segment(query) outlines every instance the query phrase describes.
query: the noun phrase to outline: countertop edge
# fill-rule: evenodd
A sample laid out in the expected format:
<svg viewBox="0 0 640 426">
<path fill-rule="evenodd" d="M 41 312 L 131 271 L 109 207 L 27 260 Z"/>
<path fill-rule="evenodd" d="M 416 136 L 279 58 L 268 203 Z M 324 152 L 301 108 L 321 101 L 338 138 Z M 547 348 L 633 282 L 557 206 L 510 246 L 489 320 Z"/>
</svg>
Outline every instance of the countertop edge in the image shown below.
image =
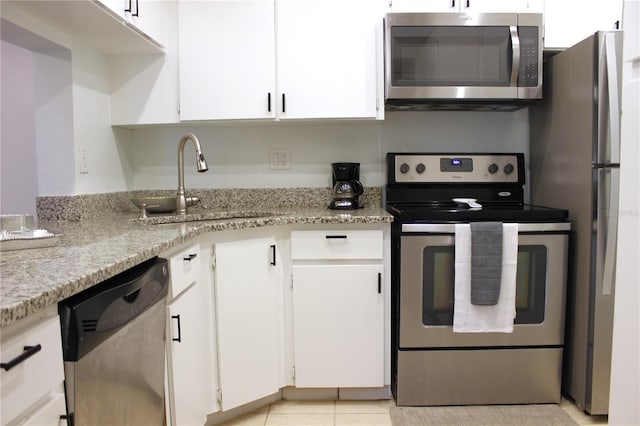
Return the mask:
<svg viewBox="0 0 640 426">
<path fill-rule="evenodd" d="M 353 215 L 347 214 L 325 215 L 306 215 L 282 213 L 256 218 L 239 218 L 190 222 L 189 227 L 178 236 L 159 242 L 151 243 L 147 249 L 127 255 L 110 264 L 97 266 L 94 272 L 77 277 L 72 277 L 66 282 L 38 291 L 36 295 L 27 296 L 22 300 L 9 306 L 3 306 L 0 310 L 0 328 L 4 328 L 29 316 L 42 311 L 63 300 L 134 266 L 144 261 L 159 255 L 190 240 L 207 233 L 266 227 L 270 226 L 328 224 L 383 224 L 392 222 L 394 217 L 381 208 L 378 214 L 367 214 Z M 24 278 L 37 281 L 37 276 L 30 276 L 27 271 Z M 179 226 L 183 224 L 161 225 L 162 226 Z M 144 225 L 151 227 L 159 225 Z"/>
</svg>

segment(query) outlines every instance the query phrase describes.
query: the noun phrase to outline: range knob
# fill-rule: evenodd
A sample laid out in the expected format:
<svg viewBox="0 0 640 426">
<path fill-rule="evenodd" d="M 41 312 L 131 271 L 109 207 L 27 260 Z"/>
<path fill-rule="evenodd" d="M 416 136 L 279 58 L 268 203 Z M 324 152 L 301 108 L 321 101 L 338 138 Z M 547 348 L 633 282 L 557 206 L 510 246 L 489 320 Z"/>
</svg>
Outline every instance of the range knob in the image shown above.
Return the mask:
<svg viewBox="0 0 640 426">
<path fill-rule="evenodd" d="M 492 163 L 488 168 L 488 170 L 491 174 L 495 174 L 499 169 L 498 165 L 496 163 Z"/>
<path fill-rule="evenodd" d="M 401 173 L 405 174 L 409 172 L 410 168 L 408 164 L 407 163 L 403 163 L 402 165 L 401 163 L 400 169 Z"/>
<path fill-rule="evenodd" d="M 416 169 L 417 173 L 422 174 L 426 169 L 425 165 L 423 163 L 419 163 L 416 167 Z"/>
<path fill-rule="evenodd" d="M 511 174 L 514 170 L 514 166 L 510 163 L 507 163 L 504 168 L 504 172 L 507 174 Z"/>
</svg>

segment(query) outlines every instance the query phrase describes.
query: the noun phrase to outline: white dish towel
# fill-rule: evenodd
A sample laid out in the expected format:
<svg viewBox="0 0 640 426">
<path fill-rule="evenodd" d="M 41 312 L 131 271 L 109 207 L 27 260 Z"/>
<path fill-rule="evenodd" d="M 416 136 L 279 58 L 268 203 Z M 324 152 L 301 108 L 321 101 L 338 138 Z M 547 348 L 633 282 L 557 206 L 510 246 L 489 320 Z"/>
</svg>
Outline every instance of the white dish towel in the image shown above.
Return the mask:
<svg viewBox="0 0 640 426">
<path fill-rule="evenodd" d="M 473 305 L 470 300 L 471 288 L 471 230 L 469 224 L 455 224 L 455 276 L 453 332 L 498 332 L 509 333 L 513 332 L 513 325 L 516 314 L 515 298 L 516 294 L 517 253 L 518 245 L 518 224 L 504 223 L 503 230 L 502 271 L 499 301 L 496 305 Z"/>
</svg>

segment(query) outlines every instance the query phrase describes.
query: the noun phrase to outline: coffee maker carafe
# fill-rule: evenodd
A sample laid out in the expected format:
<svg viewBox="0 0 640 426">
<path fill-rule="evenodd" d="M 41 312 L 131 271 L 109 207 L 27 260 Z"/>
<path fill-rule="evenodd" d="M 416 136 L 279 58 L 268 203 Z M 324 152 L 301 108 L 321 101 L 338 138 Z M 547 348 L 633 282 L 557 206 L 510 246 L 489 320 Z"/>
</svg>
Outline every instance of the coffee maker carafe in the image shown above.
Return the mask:
<svg viewBox="0 0 640 426">
<path fill-rule="evenodd" d="M 357 209 L 361 207 L 358 200 L 359 196 L 363 194 L 363 187 L 359 179 L 359 171 L 360 163 L 353 163 L 342 162 L 338 163 L 332 163 L 332 173 L 333 191 L 332 189 L 333 199 L 328 207 L 331 209 Z"/>
</svg>

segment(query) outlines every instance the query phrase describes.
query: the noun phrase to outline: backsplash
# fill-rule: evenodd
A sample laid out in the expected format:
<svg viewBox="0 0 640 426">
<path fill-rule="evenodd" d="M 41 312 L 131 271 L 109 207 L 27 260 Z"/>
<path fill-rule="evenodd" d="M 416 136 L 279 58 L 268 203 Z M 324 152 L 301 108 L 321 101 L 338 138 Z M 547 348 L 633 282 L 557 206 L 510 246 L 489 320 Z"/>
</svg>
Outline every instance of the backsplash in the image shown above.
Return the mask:
<svg viewBox="0 0 640 426">
<path fill-rule="evenodd" d="M 278 188 L 226 189 L 193 189 L 188 191 L 187 196 L 196 196 L 200 198 L 202 208 L 211 209 L 272 209 L 286 207 L 306 208 L 311 207 L 327 207 L 332 197 L 331 188 Z M 138 190 L 97 194 L 88 194 L 73 196 L 55 196 L 37 197 L 36 204 L 38 220 L 60 220 L 79 221 L 107 217 L 117 214 L 134 212 L 138 211 L 129 198 L 144 196 L 169 196 L 177 194 L 175 190 Z M 382 206 L 382 187 L 365 187 L 364 193 L 360 198 L 361 205 L 368 207 Z M 192 209 L 199 209 L 195 205 Z"/>
</svg>

